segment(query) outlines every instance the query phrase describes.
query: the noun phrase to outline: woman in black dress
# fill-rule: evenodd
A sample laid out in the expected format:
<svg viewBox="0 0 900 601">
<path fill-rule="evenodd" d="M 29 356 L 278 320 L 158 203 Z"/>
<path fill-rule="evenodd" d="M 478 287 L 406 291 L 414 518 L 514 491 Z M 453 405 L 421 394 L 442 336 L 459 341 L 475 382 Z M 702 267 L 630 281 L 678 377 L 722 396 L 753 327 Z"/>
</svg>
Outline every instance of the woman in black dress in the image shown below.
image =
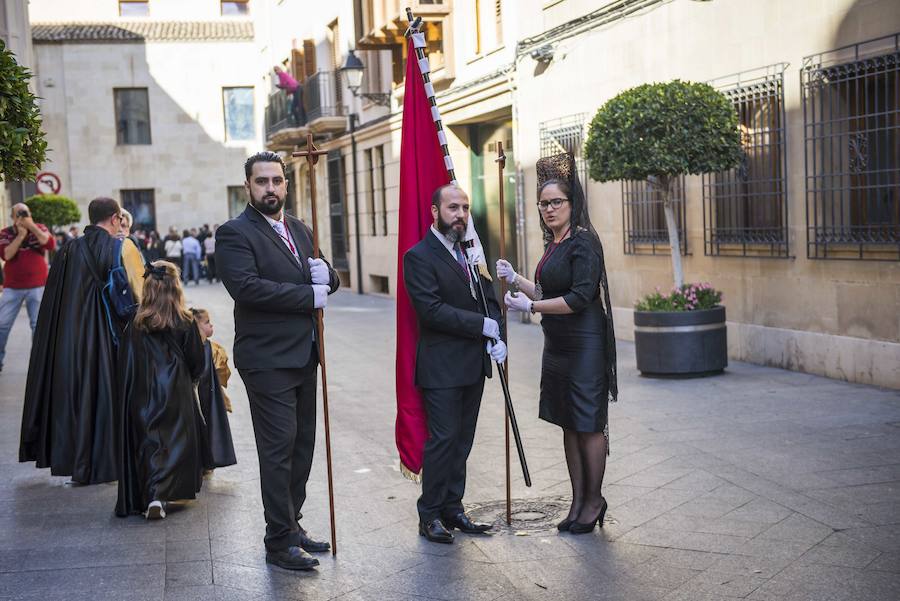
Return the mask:
<svg viewBox="0 0 900 601">
<path fill-rule="evenodd" d="M 611 306 L 601 243 L 589 220 L 586 204 L 571 154 L 564 154 L 540 160 L 537 165 L 539 188 L 538 206 L 546 251 L 537 266 L 533 282 L 515 273 L 510 264 L 503 260 L 497 261 L 497 273 L 523 294 L 506 293 L 505 302 L 509 309 L 541 314 L 545 342 L 542 361 L 540 404 L 540 418 L 563 428 L 565 454 L 573 492 L 572 503 L 567 517 L 557 525 L 560 530 L 578 534 L 593 531 L 595 523 L 601 525 L 608 506 L 601 490 L 608 450 L 608 402 L 617 398 L 615 344 Z"/>
</svg>

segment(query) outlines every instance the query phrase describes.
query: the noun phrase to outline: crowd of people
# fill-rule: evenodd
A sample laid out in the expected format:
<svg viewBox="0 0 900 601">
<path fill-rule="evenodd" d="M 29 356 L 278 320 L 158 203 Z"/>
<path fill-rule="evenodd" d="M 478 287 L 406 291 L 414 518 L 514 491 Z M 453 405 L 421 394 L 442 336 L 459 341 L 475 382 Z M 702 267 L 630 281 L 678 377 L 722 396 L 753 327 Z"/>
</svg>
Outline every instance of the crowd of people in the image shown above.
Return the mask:
<svg viewBox="0 0 900 601">
<path fill-rule="evenodd" d="M 177 227 L 171 226 L 163 238 L 158 231 L 133 223 L 133 216 L 126 210 L 122 208 L 122 226 L 119 236 L 129 236 L 148 262 L 164 259 L 178 266 L 184 283 L 192 281 L 197 285 L 204 279 L 211 283 L 218 281 L 215 258 L 215 233 L 220 225 L 214 224 L 211 228 L 208 224 L 179 231 Z M 79 227 L 73 226 L 66 231 L 60 230 L 54 233 L 55 242 L 54 247 L 47 250 L 61 249 L 66 243 L 79 237 Z"/>
<path fill-rule="evenodd" d="M 303 222 L 283 211 L 287 190 L 284 161 L 276 153 L 260 151 L 243 165 L 250 202 L 241 214 L 221 226 L 159 236 L 130 231 L 131 217 L 111 198 L 96 198 L 88 208 L 91 225 L 56 251 L 47 277 L 46 266 L 19 282 L 21 292 L 0 297 L 0 337 L 5 313 L 41 295 L 27 292 L 47 281 L 36 319 L 25 394 L 19 458 L 83 485 L 118 480 L 117 514 L 165 518 L 168 503 L 195 498 L 202 485 L 204 471 L 236 463 L 228 421 L 229 402 L 223 388 L 229 374 L 226 351 L 209 340 L 214 332 L 208 311 L 185 307 L 182 277 L 198 281 L 201 260 L 223 284 L 234 301 L 234 361 L 246 389 L 255 434 L 265 521 L 266 562 L 288 569 L 309 570 L 319 563 L 309 552 L 326 552 L 331 546 L 310 536 L 300 523 L 315 446 L 317 373 L 323 340 L 316 321 L 341 283 L 335 269 L 313 251 L 313 234 Z M 470 215 L 468 195 L 455 184 L 440 186 L 431 196 L 432 227 L 402 258 L 403 283 L 418 322 L 414 380 L 421 394 L 427 435 L 422 440 L 422 493 L 417 503 L 419 534 L 434 543 L 453 543 L 453 530 L 478 535 L 493 527 L 473 520 L 465 511 L 466 463 L 472 446 L 485 380 L 506 358 L 506 329 L 500 302 L 511 310 L 541 314 L 544 340 L 538 417 L 560 427 L 572 492 L 570 511 L 557 527 L 562 532 L 581 535 L 601 526 L 608 506 L 601 490 L 608 451 L 608 403 L 617 399 L 614 327 L 602 246 L 590 220 L 571 154 L 540 159 L 537 207 L 546 247 L 532 280 L 517 273 L 509 261 L 497 261 L 494 273 L 511 285 L 502 301 L 496 297 L 487 268 L 466 259 L 463 247 Z M 56 247 L 50 233 L 18 205 L 13 210 L 14 226 L 0 233 L 0 251 L 10 264 L 31 261 Z"/>
</svg>

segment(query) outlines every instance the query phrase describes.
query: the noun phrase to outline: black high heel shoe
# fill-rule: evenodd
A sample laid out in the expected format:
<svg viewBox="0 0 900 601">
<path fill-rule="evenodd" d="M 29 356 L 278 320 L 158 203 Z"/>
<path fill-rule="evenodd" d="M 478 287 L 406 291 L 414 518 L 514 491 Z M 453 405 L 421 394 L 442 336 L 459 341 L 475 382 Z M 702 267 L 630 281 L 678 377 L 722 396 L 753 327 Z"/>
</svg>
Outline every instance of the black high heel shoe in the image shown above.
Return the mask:
<svg viewBox="0 0 900 601">
<path fill-rule="evenodd" d="M 589 522 L 585 523 L 577 522 L 573 522 L 569 527 L 569 532 L 572 534 L 584 534 L 593 531 L 595 524 L 599 524 L 602 529 L 604 516 L 608 508 L 608 505 L 604 497 L 600 511 L 597 517 Z"/>
<path fill-rule="evenodd" d="M 558 523 L 556 527 L 557 527 L 558 531 L 562 532 L 564 531 L 568 531 L 573 523 L 575 523 L 575 520 L 566 518 Z"/>
</svg>

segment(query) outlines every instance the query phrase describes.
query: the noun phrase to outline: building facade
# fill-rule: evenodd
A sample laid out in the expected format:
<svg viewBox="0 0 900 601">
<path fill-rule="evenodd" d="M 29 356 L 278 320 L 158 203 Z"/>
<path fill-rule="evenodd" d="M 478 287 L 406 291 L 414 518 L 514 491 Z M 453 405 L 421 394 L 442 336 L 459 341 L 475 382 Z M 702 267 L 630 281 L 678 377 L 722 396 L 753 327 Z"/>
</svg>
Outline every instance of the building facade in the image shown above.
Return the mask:
<svg viewBox="0 0 900 601">
<path fill-rule="evenodd" d="M 31 16 L 38 90 L 50 152 L 44 170 L 56 174 L 62 185 L 61 193 L 77 201 L 86 220 L 86 206 L 93 197 L 108 196 L 118 199 L 134 215 L 137 227 L 162 230 L 220 223 L 245 205 L 243 160 L 262 147 L 262 120 L 265 97 L 258 65 L 254 26 L 249 3 L 208 0 L 185 3 L 177 0 L 69 2 L 58 0 L 31 0 Z"/>
<path fill-rule="evenodd" d="M 0 38 L 6 48 L 14 54 L 19 65 L 33 69 L 33 53 L 27 0 L 0 0 Z M 0 228 L 9 225 L 11 206 L 34 192 L 35 188 L 32 182 L 6 181 L 0 183 Z M 36 89 L 32 80 L 32 90 Z"/>
<path fill-rule="evenodd" d="M 603 2 L 583 0 L 531 1 L 435 0 L 409 3 L 425 20 L 435 86 L 459 181 L 471 196 L 475 221 L 492 259 L 498 255 L 498 193 L 502 184 L 507 202 L 507 253 L 525 274 L 533 269 L 543 250 L 535 201 L 537 158 L 565 150 L 577 154 L 594 224 L 604 242 L 619 338 L 632 339 L 632 306 L 641 295 L 671 285 L 669 248 L 660 199 L 639 182 L 596 183 L 588 180 L 581 150 L 590 120 L 601 104 L 621 91 L 642 83 L 675 79 L 709 82 L 731 98 L 739 115 L 745 154 L 739 169 L 680 180 L 679 223 L 686 280 L 706 281 L 723 290 L 729 321 L 729 351 L 731 358 L 878 385 L 900 387 L 900 72 L 898 68 L 900 15 L 893 0 L 699 1 L 630 0 Z M 343 126 L 327 132 L 275 124 L 266 135 L 268 146 L 286 151 L 302 149 L 306 132 L 316 133 L 316 144 L 330 152 L 326 169 L 318 168 L 321 230 L 338 231 L 329 241 L 350 286 L 366 292 L 394 294 L 396 283 L 397 184 L 405 54 L 403 2 L 388 0 L 347 1 L 323 22 L 303 24 L 315 45 L 333 34 L 334 19 L 340 21 L 342 54 L 352 47 L 367 66 L 358 98 L 332 76 L 341 93 L 335 116 L 346 118 Z M 494 161 L 498 140 L 506 147 L 507 167 L 501 178 Z M 343 62 L 332 50 L 331 62 L 317 67 L 331 69 Z M 308 192 L 301 184 L 296 193 L 301 205 Z M 343 26 L 350 11 L 354 26 Z"/>
</svg>

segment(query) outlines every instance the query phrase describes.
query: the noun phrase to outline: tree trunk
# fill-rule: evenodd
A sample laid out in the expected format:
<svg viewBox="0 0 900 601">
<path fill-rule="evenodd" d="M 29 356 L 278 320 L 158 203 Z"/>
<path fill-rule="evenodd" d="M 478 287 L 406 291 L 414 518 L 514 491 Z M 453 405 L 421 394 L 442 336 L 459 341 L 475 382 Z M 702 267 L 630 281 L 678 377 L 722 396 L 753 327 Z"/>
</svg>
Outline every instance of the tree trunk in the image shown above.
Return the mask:
<svg viewBox="0 0 900 601">
<path fill-rule="evenodd" d="M 657 177 L 657 184 L 662 192 L 664 205 L 664 212 L 670 245 L 674 284 L 676 288 L 681 288 L 684 282 L 680 248 L 680 242 L 676 219 L 672 205 L 671 194 L 671 189 L 672 179 L 666 176 Z"/>
</svg>

